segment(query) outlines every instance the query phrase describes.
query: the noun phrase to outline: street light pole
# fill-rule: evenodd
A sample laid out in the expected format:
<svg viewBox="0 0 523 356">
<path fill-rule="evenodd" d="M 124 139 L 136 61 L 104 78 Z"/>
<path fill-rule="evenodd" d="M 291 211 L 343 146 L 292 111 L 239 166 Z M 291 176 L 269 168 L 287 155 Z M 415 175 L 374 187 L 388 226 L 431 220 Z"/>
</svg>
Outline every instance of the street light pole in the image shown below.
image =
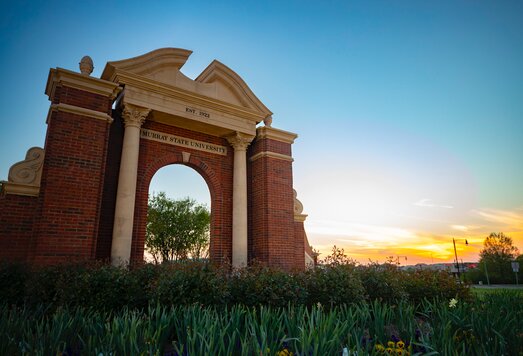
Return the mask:
<svg viewBox="0 0 523 356">
<path fill-rule="evenodd" d="M 455 265 L 457 269 L 458 279 L 461 281 L 460 275 L 459 264 L 458 260 L 456 247 L 455 240 L 453 237 L 453 243 L 455 255 L 455 260 L 456 264 Z"/>
<path fill-rule="evenodd" d="M 459 263 L 459 262 L 457 254 L 455 239 L 454 237 L 453 239 L 453 243 L 455 255 L 455 258 L 457 270 L 458 278 L 461 284 L 460 270 Z M 468 242 L 465 238 L 465 244 L 468 245 Z"/>
</svg>

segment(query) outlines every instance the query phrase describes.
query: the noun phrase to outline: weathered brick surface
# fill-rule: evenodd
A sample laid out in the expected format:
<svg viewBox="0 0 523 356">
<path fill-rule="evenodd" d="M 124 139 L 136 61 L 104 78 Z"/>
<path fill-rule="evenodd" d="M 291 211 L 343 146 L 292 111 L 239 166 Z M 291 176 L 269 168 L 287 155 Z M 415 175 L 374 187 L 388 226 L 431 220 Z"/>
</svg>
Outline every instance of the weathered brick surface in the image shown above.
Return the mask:
<svg viewBox="0 0 523 356">
<path fill-rule="evenodd" d="M 183 164 L 196 170 L 204 179 L 209 187 L 211 199 L 211 230 L 210 255 L 212 261 L 219 263 L 225 260 L 230 262 L 232 254 L 232 213 L 233 149 L 228 143 L 226 139 L 154 122 L 146 121 L 143 126 L 144 128 L 228 147 L 227 156 L 200 151 L 145 139 L 141 139 L 140 148 L 133 239 L 131 257 L 132 261 L 139 262 L 143 259 L 148 196 L 150 182 L 155 173 L 162 167 L 172 164 Z M 183 163 L 182 152 L 191 153 L 189 163 Z M 173 177 L 174 182 L 177 177 Z"/>
<path fill-rule="evenodd" d="M 114 121 L 110 127 L 109 139 L 103 190 L 98 237 L 96 248 L 96 258 L 103 260 L 110 260 L 112 238 L 115 210 L 118 181 L 123 141 L 124 127 L 122 120 L 119 114 L 114 114 Z"/>
<path fill-rule="evenodd" d="M 111 124 L 105 121 L 66 112 L 54 112 L 49 118 L 40 193 L 38 197 L 0 196 L 0 259 L 29 260 L 39 264 L 53 264 L 77 260 L 110 259 L 113 223 L 124 129 L 119 113 L 113 114 L 115 121 Z M 131 254 L 131 262 L 136 263 L 143 261 L 149 187 L 154 174 L 163 167 L 172 164 L 183 164 L 197 171 L 207 183 L 211 198 L 211 234 L 210 255 L 213 263 L 232 262 L 232 211 L 234 151 L 226 139 L 146 120 L 143 127 L 148 129 L 228 147 L 226 156 L 144 139 L 140 140 L 135 213 Z M 294 208 L 292 162 L 277 158 L 264 156 L 247 163 L 249 261 L 254 260 L 289 270 L 304 267 L 304 250 L 309 249 L 303 224 L 294 221 Z M 62 103 L 111 114 L 111 98 L 63 86 L 57 88 L 51 102 L 55 104 Z M 291 144 L 264 138 L 255 140 L 248 149 L 247 158 L 262 152 L 270 152 L 291 156 Z M 182 152 L 190 153 L 189 162 L 183 162 Z"/>
<path fill-rule="evenodd" d="M 249 227 L 250 257 L 272 266 L 277 266 L 288 270 L 303 267 L 295 258 L 297 253 L 296 248 L 303 250 L 303 245 L 297 247 L 294 227 L 294 205 L 292 171 L 292 162 L 270 157 L 261 157 L 250 163 L 249 176 L 249 194 L 250 198 L 249 207 L 250 222 Z M 291 155 L 291 145 L 265 138 L 255 141 L 249 151 L 249 158 L 259 152 L 267 151 Z"/>
<path fill-rule="evenodd" d="M 250 156 L 253 156 L 258 153 L 263 152 L 271 152 L 285 155 L 290 156 L 292 155 L 291 150 L 291 145 L 287 143 L 282 142 L 270 139 L 263 139 L 255 141 L 253 145 L 250 150 Z"/>
<path fill-rule="evenodd" d="M 83 91 L 79 89 L 64 86 L 60 86 L 55 89 L 54 97 L 51 99 L 53 104 L 61 103 L 93 110 L 110 114 L 112 105 L 112 100 L 108 100 L 105 96 Z"/>
<path fill-rule="evenodd" d="M 52 264 L 74 260 L 82 260 L 95 258 L 105 166 L 110 124 L 106 121 L 64 112 L 54 112 L 49 119 L 45 147 L 45 154 L 35 230 L 32 260 L 37 264 Z M 75 89 L 62 87 L 55 92 L 54 103 L 66 103 L 104 112 L 110 114 L 111 99 Z"/>
<path fill-rule="evenodd" d="M 0 260 L 7 261 L 25 261 L 27 258 L 31 241 L 33 227 L 34 215 L 37 203 L 37 197 L 33 197 L 16 195 L 2 195 L 0 198 Z"/>
</svg>

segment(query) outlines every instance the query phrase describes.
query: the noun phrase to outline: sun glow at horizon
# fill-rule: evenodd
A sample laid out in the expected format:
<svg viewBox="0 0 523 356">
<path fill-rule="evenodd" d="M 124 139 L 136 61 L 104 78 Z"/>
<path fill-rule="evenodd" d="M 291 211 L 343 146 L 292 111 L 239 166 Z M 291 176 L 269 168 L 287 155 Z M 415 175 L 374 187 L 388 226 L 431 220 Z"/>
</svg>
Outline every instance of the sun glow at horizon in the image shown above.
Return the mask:
<svg viewBox="0 0 523 356">
<path fill-rule="evenodd" d="M 458 260 L 468 262 L 475 262 L 479 260 L 479 255 L 486 237 L 492 232 L 503 232 L 513 239 L 514 244 L 523 254 L 523 213 L 519 210 L 512 212 L 491 209 L 487 211 L 476 211 L 475 214 L 483 218 L 483 225 L 473 226 L 449 226 L 449 234 L 439 234 L 392 227 L 368 225 L 346 222 L 310 221 L 307 226 L 309 242 L 320 254 L 321 259 L 331 254 L 333 246 L 344 249 L 346 254 L 358 262 L 364 264 L 371 262 L 384 262 L 390 257 L 407 256 L 407 261 L 400 257 L 401 265 L 410 265 L 420 263 L 452 263 L 455 259 L 454 245 L 452 239 L 456 240 L 456 251 L 458 255 Z"/>
</svg>

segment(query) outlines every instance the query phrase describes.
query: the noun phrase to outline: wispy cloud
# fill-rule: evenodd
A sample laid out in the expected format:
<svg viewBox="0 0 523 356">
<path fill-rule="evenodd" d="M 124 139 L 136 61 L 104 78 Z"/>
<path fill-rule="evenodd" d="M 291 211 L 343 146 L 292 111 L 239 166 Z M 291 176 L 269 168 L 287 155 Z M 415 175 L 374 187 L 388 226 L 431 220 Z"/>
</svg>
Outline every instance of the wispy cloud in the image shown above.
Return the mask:
<svg viewBox="0 0 523 356">
<path fill-rule="evenodd" d="M 436 208 L 453 209 L 454 207 L 450 205 L 441 204 L 432 202 L 432 200 L 430 199 L 420 199 L 420 200 L 414 203 L 413 204 L 413 205 L 421 207 L 432 208 Z"/>
<path fill-rule="evenodd" d="M 483 220 L 495 226 L 497 226 L 501 229 L 510 228 L 514 231 L 523 231 L 523 209 L 518 209 L 514 211 L 501 210 L 497 209 L 478 209 L 471 212 L 475 215 L 479 217 Z"/>
<path fill-rule="evenodd" d="M 343 248 L 348 255 L 362 263 L 367 263 L 371 260 L 384 262 L 387 256 L 408 256 L 408 264 L 421 263 L 451 262 L 454 258 L 454 252 L 452 238 L 456 238 L 456 247 L 459 258 L 465 261 L 477 261 L 485 239 L 490 232 L 503 231 L 513 238 L 516 245 L 523 251 L 523 209 L 516 209 L 511 211 L 491 209 L 472 210 L 469 221 L 464 220 L 462 224 L 446 224 L 449 230 L 438 233 L 428 230 L 376 224 L 366 224 L 352 221 L 308 219 L 306 228 L 311 244 L 325 256 L 330 254 L 333 245 Z M 468 239 L 468 245 L 464 244 L 464 239 Z"/>
</svg>

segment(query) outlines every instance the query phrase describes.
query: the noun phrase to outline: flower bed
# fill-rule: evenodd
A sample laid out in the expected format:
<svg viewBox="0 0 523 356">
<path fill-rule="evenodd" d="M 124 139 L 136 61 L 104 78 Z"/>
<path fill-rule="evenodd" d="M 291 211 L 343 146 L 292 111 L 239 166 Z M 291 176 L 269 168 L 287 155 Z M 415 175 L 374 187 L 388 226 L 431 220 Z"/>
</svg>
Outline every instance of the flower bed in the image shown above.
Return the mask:
<svg viewBox="0 0 523 356">
<path fill-rule="evenodd" d="M 141 310 L 122 310 L 118 312 L 105 312 L 76 307 L 51 310 L 41 305 L 30 308 L 4 305 L 0 307 L 0 349 L 4 354 L 119 355 L 343 355 L 379 355 L 383 354 L 408 355 L 431 353 L 449 355 L 518 355 L 523 349 L 523 293 L 505 292 L 469 302 L 458 300 L 424 301 L 416 307 L 405 301 L 395 305 L 374 301 L 326 308 L 321 304 L 310 307 L 290 306 L 284 308 L 235 306 L 220 308 L 197 305 L 179 306 L 156 306 Z"/>
</svg>

